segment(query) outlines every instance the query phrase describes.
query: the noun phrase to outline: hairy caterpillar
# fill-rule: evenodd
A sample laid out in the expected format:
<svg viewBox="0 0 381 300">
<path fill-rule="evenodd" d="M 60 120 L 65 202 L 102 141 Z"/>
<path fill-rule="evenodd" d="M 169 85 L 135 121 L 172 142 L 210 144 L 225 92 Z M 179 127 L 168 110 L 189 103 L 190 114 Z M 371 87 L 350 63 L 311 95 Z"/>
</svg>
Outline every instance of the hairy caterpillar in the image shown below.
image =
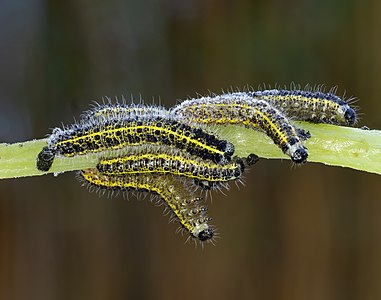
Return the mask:
<svg viewBox="0 0 381 300">
<path fill-rule="evenodd" d="M 48 139 L 48 146 L 44 147 L 37 157 L 37 168 L 42 171 L 48 171 L 52 164 L 55 156 L 61 156 L 72 157 L 78 155 L 85 155 L 89 153 L 100 153 L 108 150 L 112 150 L 135 146 L 156 145 L 169 146 L 199 157 L 203 159 L 209 159 L 214 162 L 223 164 L 229 162 L 234 152 L 234 146 L 229 142 L 221 139 L 196 125 L 184 122 L 165 113 L 162 115 L 151 114 L 137 115 L 128 113 L 126 114 L 106 115 L 104 114 L 100 117 L 90 117 L 66 128 L 55 128 Z"/>
<path fill-rule="evenodd" d="M 332 93 L 327 93 L 319 91 L 292 90 L 278 89 L 273 89 L 271 90 L 255 91 L 251 92 L 235 93 L 237 94 L 250 96 L 254 98 L 266 101 L 281 110 L 288 116 L 296 120 L 301 120 L 310 121 L 314 123 L 323 123 L 352 126 L 357 123 L 357 114 L 354 108 L 350 106 L 348 102 L 337 96 Z"/>
<path fill-rule="evenodd" d="M 195 184 L 205 189 L 209 189 L 218 183 L 225 182 L 232 180 L 240 179 L 245 169 L 244 161 L 238 157 L 233 161 L 223 165 L 214 163 L 212 161 L 200 159 L 199 157 L 193 156 L 176 150 L 164 149 L 161 147 L 154 152 L 148 153 L 140 153 L 110 158 L 102 158 L 97 165 L 98 171 L 106 175 L 123 175 L 146 174 L 170 174 L 194 179 Z"/>
<path fill-rule="evenodd" d="M 296 128 L 283 113 L 265 101 L 255 99 L 242 93 L 225 94 L 224 95 L 187 100 L 179 104 L 172 109 L 172 114 L 178 115 L 192 122 L 204 124 L 236 124 L 245 126 L 250 128 L 259 129 L 263 131 L 281 148 L 283 152 L 290 156 L 295 163 L 304 163 L 308 156 L 307 150 L 303 145 L 303 141 L 310 136 L 301 129 Z"/>
<path fill-rule="evenodd" d="M 211 220 L 206 214 L 207 208 L 201 204 L 201 198 L 194 195 L 186 186 L 183 182 L 181 182 L 171 175 L 162 174 L 158 175 L 154 174 L 122 175 L 109 175 L 103 174 L 95 169 L 86 169 L 79 172 L 79 178 L 83 181 L 90 187 L 92 186 L 100 189 L 124 191 L 131 191 L 148 192 L 157 194 L 168 207 L 173 214 L 174 218 L 179 221 L 181 225 L 192 237 L 197 239 L 202 242 L 213 239 L 215 232 L 214 228 L 209 224 Z"/>
</svg>

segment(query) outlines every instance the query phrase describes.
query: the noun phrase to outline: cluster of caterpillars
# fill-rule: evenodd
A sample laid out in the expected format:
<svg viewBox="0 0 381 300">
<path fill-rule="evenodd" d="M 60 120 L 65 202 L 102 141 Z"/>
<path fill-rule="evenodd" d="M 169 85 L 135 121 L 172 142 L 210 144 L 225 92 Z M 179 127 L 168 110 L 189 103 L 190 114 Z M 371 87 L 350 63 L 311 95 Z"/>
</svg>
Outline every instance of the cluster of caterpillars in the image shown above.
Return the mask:
<svg viewBox="0 0 381 300">
<path fill-rule="evenodd" d="M 261 131 L 270 137 L 279 148 L 297 164 L 302 164 L 307 161 L 308 153 L 304 143 L 310 136 L 309 132 L 295 126 L 292 120 L 299 120 L 348 126 L 354 126 L 357 121 L 356 111 L 348 102 L 333 94 L 320 91 L 288 90 L 269 90 L 227 93 L 186 100 L 168 110 L 160 106 L 149 106 L 141 104 L 112 103 L 100 104 L 83 114 L 78 123 L 62 128 L 55 128 L 48 138 L 48 145 L 42 149 L 37 158 L 37 168 L 45 172 L 49 170 L 55 158 L 94 154 L 100 158 L 96 168 L 79 171 L 79 178 L 88 186 L 99 190 L 148 192 L 156 195 L 172 213 L 172 217 L 180 222 L 181 228 L 188 232 L 191 237 L 202 242 L 213 241 L 215 230 L 206 213 L 207 209 L 195 190 L 208 190 L 220 187 L 230 181 L 241 181 L 245 167 L 256 162 L 258 158 L 255 154 L 242 158 L 234 156 L 234 146 L 231 142 L 221 139 L 209 124 L 234 124 Z M 111 152 L 116 155 L 104 155 Z"/>
</svg>

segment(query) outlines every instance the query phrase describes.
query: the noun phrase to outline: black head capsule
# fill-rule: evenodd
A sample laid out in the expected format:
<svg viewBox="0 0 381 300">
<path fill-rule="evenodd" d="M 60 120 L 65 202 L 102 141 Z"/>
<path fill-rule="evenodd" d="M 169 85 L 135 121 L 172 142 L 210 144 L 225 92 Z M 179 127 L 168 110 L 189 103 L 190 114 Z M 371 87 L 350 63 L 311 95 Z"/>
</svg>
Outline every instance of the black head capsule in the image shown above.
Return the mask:
<svg viewBox="0 0 381 300">
<path fill-rule="evenodd" d="M 249 166 L 251 166 L 255 164 L 259 161 L 259 157 L 255 154 L 251 153 L 253 154 L 249 154 L 246 159 L 246 164 Z"/>
<path fill-rule="evenodd" d="M 206 229 L 200 232 L 197 237 L 199 240 L 203 242 L 213 238 L 214 234 L 214 230 L 210 228 Z"/>
<path fill-rule="evenodd" d="M 302 164 L 306 162 L 308 155 L 307 150 L 303 148 L 299 148 L 292 153 L 291 158 L 294 163 L 298 164 Z"/>
<path fill-rule="evenodd" d="M 40 152 L 37 157 L 36 164 L 37 169 L 41 171 L 47 172 L 51 167 L 52 166 L 55 155 L 55 151 L 51 149 L 47 146 L 45 146 Z"/>
<path fill-rule="evenodd" d="M 355 124 L 357 120 L 357 115 L 355 111 L 355 110 L 350 107 L 349 106 L 345 112 L 344 117 L 347 123 L 351 126 Z"/>
</svg>

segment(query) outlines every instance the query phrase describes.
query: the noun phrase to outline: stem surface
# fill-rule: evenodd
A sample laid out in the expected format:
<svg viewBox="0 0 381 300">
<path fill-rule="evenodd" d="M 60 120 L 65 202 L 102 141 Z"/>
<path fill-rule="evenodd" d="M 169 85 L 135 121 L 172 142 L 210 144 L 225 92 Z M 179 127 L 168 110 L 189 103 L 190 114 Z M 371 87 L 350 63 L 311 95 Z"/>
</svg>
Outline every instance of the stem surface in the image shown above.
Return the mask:
<svg viewBox="0 0 381 300">
<path fill-rule="evenodd" d="M 367 130 L 323 124 L 312 124 L 304 122 L 294 122 L 302 128 L 310 131 L 312 137 L 306 141 L 306 145 L 309 154 L 308 161 L 322 163 L 328 165 L 346 167 L 377 174 L 381 174 L 381 131 L 375 130 Z M 0 179 L 41 175 L 47 174 L 36 169 L 36 156 L 46 144 L 46 138 L 19 143 L 9 144 L 0 144 Z M 242 157 L 254 153 L 263 158 L 274 159 L 289 159 L 265 134 L 238 126 L 214 126 L 221 138 L 228 140 L 235 145 L 235 155 Z M 55 158 L 52 168 L 46 173 L 58 173 L 95 167 L 98 160 L 97 154 L 88 156 L 79 156 L 72 158 Z"/>
</svg>

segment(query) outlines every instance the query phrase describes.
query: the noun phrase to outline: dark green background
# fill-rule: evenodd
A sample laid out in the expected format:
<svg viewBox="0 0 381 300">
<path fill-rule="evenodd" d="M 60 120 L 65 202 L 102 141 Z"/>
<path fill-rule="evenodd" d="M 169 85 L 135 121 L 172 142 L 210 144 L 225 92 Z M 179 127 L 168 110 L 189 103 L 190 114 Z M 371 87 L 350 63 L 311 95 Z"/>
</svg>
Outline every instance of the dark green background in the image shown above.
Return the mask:
<svg viewBox="0 0 381 300">
<path fill-rule="evenodd" d="M 262 160 L 244 176 L 247 186 L 238 188 L 233 184 L 227 195 L 213 193 L 213 201 L 208 200 L 209 212 L 221 234 L 216 246 L 208 245 L 203 250 L 184 243 L 187 237 L 175 234 L 176 224 L 168 224 L 168 218 L 162 216 L 162 209 L 146 201 L 100 198 L 80 186 L 72 174 L 0 181 L 0 299 L 330 299 L 381 299 L 381 177 L 352 170 L 312 164 L 294 168 L 289 161 Z M 93 1 L 87 0 L 46 1 L 40 0 L 0 0 L 0 138 L 3 143 L 42 138 L 62 122 L 71 123 L 91 102 L 105 96 L 143 97 L 147 103 L 160 100 L 166 106 L 174 105 L 178 99 L 234 87 L 299 83 L 324 84 L 329 88 L 338 84 L 339 95 L 357 96 L 362 115 L 360 124 L 381 129 L 380 109 L 381 81 L 381 3 L 377 0 L 232 1 L 192 0 Z"/>
</svg>

